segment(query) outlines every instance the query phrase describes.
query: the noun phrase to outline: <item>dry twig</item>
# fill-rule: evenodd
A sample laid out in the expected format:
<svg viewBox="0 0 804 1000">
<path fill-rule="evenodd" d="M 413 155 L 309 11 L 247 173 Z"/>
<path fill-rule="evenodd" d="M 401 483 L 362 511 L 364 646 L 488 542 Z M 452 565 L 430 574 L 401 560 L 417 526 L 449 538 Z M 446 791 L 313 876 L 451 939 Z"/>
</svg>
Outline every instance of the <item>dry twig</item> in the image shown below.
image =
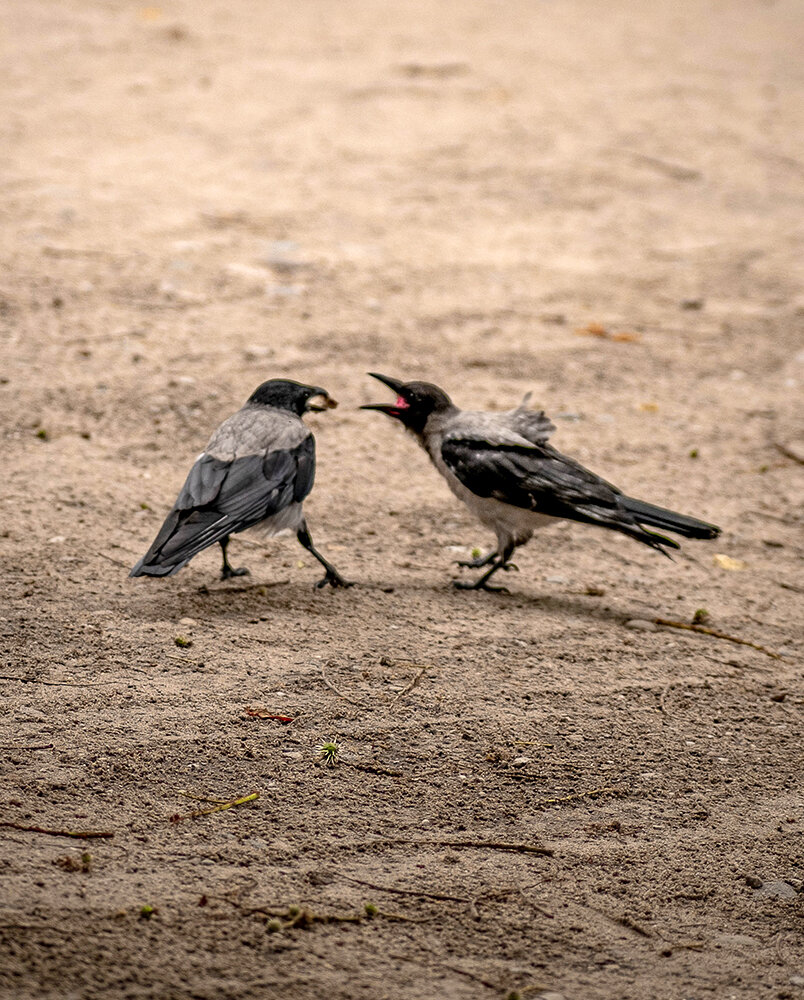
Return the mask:
<svg viewBox="0 0 804 1000">
<path fill-rule="evenodd" d="M 321 677 L 327 687 L 334 692 L 337 696 L 350 703 L 359 707 L 364 708 L 365 706 L 362 702 L 354 699 L 337 688 L 327 677 L 325 671 L 325 667 L 322 665 L 320 669 Z M 332 661 L 330 661 L 327 666 L 331 665 Z"/>
<path fill-rule="evenodd" d="M 0 746 L 0 751 L 32 751 L 50 749 L 54 747 L 53 743 L 46 744 L 25 746 L 6 745 Z"/>
<path fill-rule="evenodd" d="M 616 794 L 620 792 L 619 788 L 615 786 L 605 786 L 591 790 L 559 797 L 538 800 L 534 805 L 538 807 L 541 806 L 561 804 L 599 796 L 605 794 Z"/>
<path fill-rule="evenodd" d="M 372 765 L 365 765 L 347 761 L 342 763 L 347 767 L 369 773 L 383 776 L 398 777 L 406 776 L 401 772 L 394 770 L 379 767 Z"/>
<path fill-rule="evenodd" d="M 398 692 L 392 700 L 392 704 L 396 703 L 401 697 L 408 693 L 416 687 L 427 670 L 427 666 L 421 666 L 418 672 L 411 682 L 408 685 Z"/>
<path fill-rule="evenodd" d="M 112 831 L 75 831 L 44 828 L 34 825 L 24 825 L 9 821 L 0 821 L 0 826 L 26 832 L 30 832 L 81 839 L 113 838 L 114 834 Z"/>
<path fill-rule="evenodd" d="M 192 819 L 202 817 L 234 807 L 254 801 L 259 798 L 261 792 L 255 791 L 247 795 L 231 800 L 226 801 L 201 799 L 201 801 L 217 801 L 217 804 L 208 809 L 196 810 L 186 815 L 175 814 L 171 818 L 171 822 L 176 823 L 183 821 L 185 819 Z"/>
<path fill-rule="evenodd" d="M 129 564 L 106 554 L 100 551 L 96 551 L 95 555 L 96 554 L 118 566 L 125 569 L 130 569 Z"/>
<path fill-rule="evenodd" d="M 1 674 L 0 680 L 17 681 L 21 683 L 25 683 L 40 684 L 44 686 L 69 686 L 76 687 L 99 686 L 112 684 L 120 682 L 115 680 L 90 682 L 90 681 L 73 682 L 65 681 L 50 681 L 42 679 Z"/>
<path fill-rule="evenodd" d="M 451 901 L 471 904 L 473 901 L 467 897 L 460 897 L 446 894 L 427 892 L 429 891 L 414 889 L 407 889 L 390 886 L 386 886 L 377 884 L 350 876 L 341 874 L 341 877 L 351 882 L 378 891 L 387 892 L 400 895 L 419 897 L 431 899 L 439 901 Z"/>
<path fill-rule="evenodd" d="M 653 618 L 652 621 L 657 625 L 691 631 L 703 634 L 753 648 L 764 653 L 774 659 L 783 659 L 782 655 L 774 652 L 759 644 L 712 629 L 702 625 L 686 623 L 662 618 Z"/>
<path fill-rule="evenodd" d="M 554 855 L 553 850 L 539 845 L 491 841 L 433 839 L 429 840 L 383 839 L 365 842 L 366 847 L 381 846 L 430 846 L 460 848 L 471 848 L 495 850 L 513 853 L 527 853 L 550 857 Z M 348 846 L 359 846 L 355 844 Z"/>
</svg>

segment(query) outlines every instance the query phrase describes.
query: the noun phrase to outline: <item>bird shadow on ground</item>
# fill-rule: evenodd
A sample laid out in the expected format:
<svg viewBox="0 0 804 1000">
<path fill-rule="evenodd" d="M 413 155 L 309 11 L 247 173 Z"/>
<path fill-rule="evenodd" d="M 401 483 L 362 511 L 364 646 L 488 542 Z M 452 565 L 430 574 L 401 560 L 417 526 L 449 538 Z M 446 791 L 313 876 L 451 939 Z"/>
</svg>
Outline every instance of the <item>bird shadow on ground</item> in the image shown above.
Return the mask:
<svg viewBox="0 0 804 1000">
<path fill-rule="evenodd" d="M 245 583 L 238 581 L 204 583 L 200 585 L 189 583 L 168 592 L 161 589 L 143 596 L 136 604 L 136 613 L 132 616 L 147 619 L 194 617 L 207 618 L 255 617 L 286 613 L 296 615 L 301 613 L 313 616 L 326 615 L 330 604 L 336 615 L 342 606 L 340 596 L 353 590 L 332 593 L 329 587 L 318 589 L 312 581 L 291 580 L 282 579 Z"/>
</svg>

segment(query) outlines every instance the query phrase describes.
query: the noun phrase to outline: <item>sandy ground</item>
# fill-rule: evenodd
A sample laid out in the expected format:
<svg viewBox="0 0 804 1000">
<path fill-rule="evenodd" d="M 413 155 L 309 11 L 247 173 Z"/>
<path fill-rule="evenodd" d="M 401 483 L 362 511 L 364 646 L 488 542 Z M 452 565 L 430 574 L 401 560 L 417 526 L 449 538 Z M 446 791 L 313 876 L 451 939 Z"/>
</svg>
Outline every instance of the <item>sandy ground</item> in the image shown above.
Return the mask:
<svg viewBox="0 0 804 1000">
<path fill-rule="evenodd" d="M 0 993 L 5 997 L 134 998 L 611 998 L 804 998 L 803 896 L 802 469 L 804 121 L 802 8 L 798 2 L 525 2 L 178 2 L 145 8 L 117 0 L 10 0 L 3 12 L 0 99 L 0 297 L 2 432 L 2 847 L 0 851 Z M 454 560 L 492 541 L 455 502 L 410 438 L 358 404 L 387 397 L 365 371 L 437 380 L 466 408 L 510 408 L 530 389 L 559 426 L 555 443 L 631 493 L 722 524 L 717 543 L 688 543 L 673 563 L 621 537 L 577 525 L 552 528 L 519 553 L 508 596 L 453 591 Z M 348 591 L 313 591 L 320 570 L 294 540 L 233 540 L 232 560 L 250 565 L 252 576 L 221 584 L 217 551 L 206 552 L 171 580 L 128 580 L 212 428 L 266 378 L 284 375 L 326 386 L 342 404 L 313 418 L 320 468 L 307 511 L 315 542 L 357 586 Z M 689 621 L 705 608 L 709 626 L 782 655 L 679 629 L 625 627 L 631 619 Z M 315 747 L 325 737 L 342 743 L 339 766 L 320 766 Z M 231 802 L 258 790 L 259 799 L 208 815 L 195 796 Z M 81 841 L 22 828 L 114 833 Z M 252 718 L 247 706 L 294 721 Z"/>
</svg>

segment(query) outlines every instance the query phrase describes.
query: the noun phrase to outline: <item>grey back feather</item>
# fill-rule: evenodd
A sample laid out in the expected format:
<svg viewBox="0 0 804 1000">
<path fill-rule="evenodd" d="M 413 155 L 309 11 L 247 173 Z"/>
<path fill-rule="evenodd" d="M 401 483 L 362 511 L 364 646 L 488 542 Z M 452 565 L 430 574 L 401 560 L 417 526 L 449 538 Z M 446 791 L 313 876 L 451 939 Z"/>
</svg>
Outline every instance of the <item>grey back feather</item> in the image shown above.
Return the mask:
<svg viewBox="0 0 804 1000">
<path fill-rule="evenodd" d="M 213 434 L 205 450 L 208 455 L 229 461 L 248 455 L 265 453 L 266 449 L 272 451 L 295 449 L 311 433 L 298 416 L 289 412 L 247 403 L 243 408 L 223 422 Z"/>
</svg>

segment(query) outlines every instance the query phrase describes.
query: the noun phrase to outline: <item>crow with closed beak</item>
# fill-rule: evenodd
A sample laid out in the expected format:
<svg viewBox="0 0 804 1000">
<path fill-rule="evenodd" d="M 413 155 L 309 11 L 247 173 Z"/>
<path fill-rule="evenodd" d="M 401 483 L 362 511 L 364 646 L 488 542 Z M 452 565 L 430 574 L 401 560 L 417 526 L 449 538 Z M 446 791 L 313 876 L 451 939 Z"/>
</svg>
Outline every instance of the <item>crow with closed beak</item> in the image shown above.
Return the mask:
<svg viewBox="0 0 804 1000">
<path fill-rule="evenodd" d="M 643 526 L 650 526 L 691 538 L 712 539 L 721 532 L 718 527 L 630 497 L 547 443 L 555 427 L 543 412 L 527 409 L 528 395 L 516 409 L 499 413 L 461 411 L 441 388 L 429 383 L 414 381 L 406 382 L 376 373 L 368 373 L 397 393 L 394 404 L 367 404 L 362 409 L 378 410 L 399 421 L 421 444 L 454 493 L 497 537 L 498 547 L 487 556 L 458 564 L 474 568 L 491 567 L 474 582 L 455 581 L 460 589 L 501 589 L 489 586 L 489 580 L 496 572 L 515 568 L 510 560 L 515 548 L 527 542 L 537 528 L 557 519 L 578 521 L 619 531 L 668 555 L 665 548 L 680 548 L 677 542 Z"/>
<path fill-rule="evenodd" d="M 302 511 L 302 502 L 312 489 L 315 472 L 315 440 L 301 418 L 305 412 L 337 407 L 337 403 L 324 389 L 278 378 L 265 382 L 254 391 L 242 408 L 219 426 L 193 466 L 172 509 L 149 550 L 130 571 L 130 576 L 169 576 L 176 573 L 204 548 L 219 542 L 223 554 L 222 579 L 248 574 L 247 568 L 232 568 L 226 556 L 230 535 L 253 527 L 269 537 L 287 529 L 295 531 L 298 541 L 324 566 L 326 573 L 316 586 L 350 586 L 314 546 Z"/>
</svg>

